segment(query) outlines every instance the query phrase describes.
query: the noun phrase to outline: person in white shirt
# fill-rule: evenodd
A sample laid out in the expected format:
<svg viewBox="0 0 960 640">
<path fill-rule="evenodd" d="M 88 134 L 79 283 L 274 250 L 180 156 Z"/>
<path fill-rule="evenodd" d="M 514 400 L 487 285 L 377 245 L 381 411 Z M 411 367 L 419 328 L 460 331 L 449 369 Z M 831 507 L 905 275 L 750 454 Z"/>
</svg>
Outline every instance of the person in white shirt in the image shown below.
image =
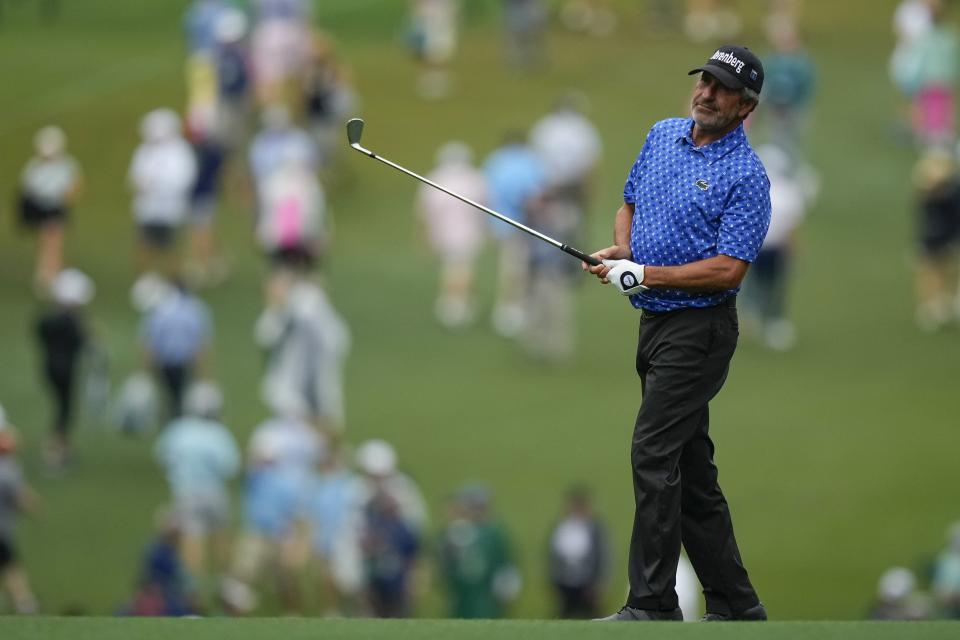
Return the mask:
<svg viewBox="0 0 960 640">
<path fill-rule="evenodd" d="M 582 98 L 574 93 L 560 98 L 553 110 L 533 125 L 529 141 L 542 162 L 548 185 L 555 198 L 573 203 L 583 214 L 586 207 L 591 179 L 601 155 L 602 143 L 596 128 L 583 113 Z"/>
<path fill-rule="evenodd" d="M 421 185 L 416 197 L 416 209 L 424 228 L 428 244 L 441 261 L 439 288 L 435 305 L 436 318 L 447 328 L 456 328 L 467 325 L 474 318 L 473 285 L 475 263 L 483 243 L 486 222 L 482 214 L 469 205 L 427 185 Z M 488 197 L 487 181 L 483 173 L 472 164 L 472 151 L 462 142 L 449 142 L 441 147 L 437 155 L 437 167 L 426 176 L 431 180 L 480 204 L 486 204 Z"/>
<path fill-rule="evenodd" d="M 775 145 L 766 145 L 758 149 L 758 154 L 765 166 L 769 180 L 772 212 L 770 225 L 766 237 L 745 281 L 742 294 L 745 325 L 755 325 L 764 344 L 773 350 L 786 351 L 793 347 L 796 340 L 796 330 L 786 314 L 787 285 L 795 250 L 796 232 L 818 192 L 818 179 L 811 168 L 794 160 L 786 151 Z"/>
<path fill-rule="evenodd" d="M 189 212 L 191 191 L 194 185 L 197 170 L 194 152 L 181 133 L 181 120 L 175 112 L 169 109 L 158 109 L 148 113 L 141 122 L 140 130 L 142 141 L 134 153 L 128 173 L 128 181 L 134 193 L 133 211 L 139 234 L 140 253 L 139 260 L 140 273 L 159 271 L 169 276 L 175 275 L 177 270 L 175 250 L 177 235 Z"/>
<path fill-rule="evenodd" d="M 76 160 L 67 153 L 67 137 L 59 127 L 47 126 L 38 131 L 34 139 L 35 154 L 28 162 L 21 173 L 19 197 L 20 221 L 23 226 L 38 230 L 38 251 L 34 278 L 35 286 L 40 290 L 46 290 L 63 267 L 63 250 L 66 220 L 70 209 L 76 202 L 82 190 L 83 180 L 80 167 Z"/>
<path fill-rule="evenodd" d="M 261 390 L 265 403 L 284 414 L 292 414 L 302 417 L 326 434 L 336 434 L 342 431 L 345 421 L 345 407 L 343 389 L 343 370 L 351 339 L 349 328 L 332 304 L 322 288 L 299 275 L 288 271 L 282 271 L 267 284 L 268 305 L 255 324 L 255 340 L 267 355 Z"/>
</svg>

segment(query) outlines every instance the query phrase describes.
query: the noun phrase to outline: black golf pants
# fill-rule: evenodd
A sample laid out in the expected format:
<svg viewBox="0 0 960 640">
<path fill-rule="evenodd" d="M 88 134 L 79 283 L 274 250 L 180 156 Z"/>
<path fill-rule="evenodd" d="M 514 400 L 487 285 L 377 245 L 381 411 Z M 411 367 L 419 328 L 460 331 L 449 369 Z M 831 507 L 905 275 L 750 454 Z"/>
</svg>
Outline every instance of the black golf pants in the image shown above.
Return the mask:
<svg viewBox="0 0 960 640">
<path fill-rule="evenodd" d="M 738 337 L 738 323 L 734 296 L 718 306 L 704 309 L 688 309 L 660 314 L 642 313 L 636 367 L 642 383 L 642 401 L 633 432 L 631 458 L 636 510 L 630 547 L 628 572 L 630 587 L 627 605 L 649 610 L 673 610 L 679 605 L 674 585 L 682 543 L 704 588 L 707 611 L 727 614 L 740 612 L 759 603 L 741 560 L 728 507 L 718 483 L 718 472 L 713 460 L 714 446 L 709 436 L 708 402 L 719 392 L 725 380 Z"/>
</svg>

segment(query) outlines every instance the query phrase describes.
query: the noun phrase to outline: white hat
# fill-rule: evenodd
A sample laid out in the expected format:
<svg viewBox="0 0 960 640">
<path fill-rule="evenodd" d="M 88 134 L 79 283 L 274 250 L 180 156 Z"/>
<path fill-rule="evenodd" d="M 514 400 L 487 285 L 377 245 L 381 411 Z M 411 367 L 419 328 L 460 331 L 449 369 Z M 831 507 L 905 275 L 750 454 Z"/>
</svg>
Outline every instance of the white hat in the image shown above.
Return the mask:
<svg viewBox="0 0 960 640">
<path fill-rule="evenodd" d="M 140 130 L 141 137 L 146 141 L 151 142 L 157 142 L 174 137 L 181 132 L 181 121 L 179 116 L 174 110 L 167 108 L 161 108 L 148 112 L 141 121 Z"/>
<path fill-rule="evenodd" d="M 53 126 L 46 126 L 39 130 L 34 138 L 34 146 L 37 153 L 42 156 L 47 157 L 57 156 L 65 151 L 67 141 L 65 133 L 59 127 Z"/>
<path fill-rule="evenodd" d="M 76 268 L 69 268 L 58 273 L 53 282 L 50 289 L 51 296 L 58 304 L 75 307 L 84 306 L 91 301 L 95 293 L 95 286 L 91 278 Z"/>
<path fill-rule="evenodd" d="M 154 308 L 176 289 L 168 280 L 155 273 L 146 273 L 137 279 L 131 291 L 130 297 L 132 306 L 139 312 L 144 313 Z"/>
<path fill-rule="evenodd" d="M 356 458 L 358 467 L 367 474 L 378 476 L 388 476 L 395 472 L 397 460 L 394 448 L 384 440 L 372 439 L 361 444 L 357 451 Z"/>
<path fill-rule="evenodd" d="M 249 454 L 251 458 L 255 463 L 264 464 L 275 462 L 281 457 L 286 446 L 286 440 L 283 433 L 274 428 L 268 428 L 264 429 L 259 429 L 255 431 L 248 445 Z"/>
<path fill-rule="evenodd" d="M 901 567 L 893 567 L 885 572 L 881 577 L 878 587 L 878 594 L 882 599 L 890 601 L 899 600 L 909 595 L 914 590 L 915 584 L 915 578 L 912 572 L 908 569 Z"/>
<path fill-rule="evenodd" d="M 242 10 L 232 8 L 221 11 L 215 23 L 214 31 L 217 41 L 221 43 L 232 43 L 241 40 L 246 33 L 248 25 L 248 21 L 246 16 Z"/>
<path fill-rule="evenodd" d="M 192 384 L 187 391 L 184 401 L 184 410 L 187 414 L 199 417 L 213 417 L 221 411 L 223 404 L 223 394 L 214 383 L 207 381 L 199 381 Z"/>
</svg>

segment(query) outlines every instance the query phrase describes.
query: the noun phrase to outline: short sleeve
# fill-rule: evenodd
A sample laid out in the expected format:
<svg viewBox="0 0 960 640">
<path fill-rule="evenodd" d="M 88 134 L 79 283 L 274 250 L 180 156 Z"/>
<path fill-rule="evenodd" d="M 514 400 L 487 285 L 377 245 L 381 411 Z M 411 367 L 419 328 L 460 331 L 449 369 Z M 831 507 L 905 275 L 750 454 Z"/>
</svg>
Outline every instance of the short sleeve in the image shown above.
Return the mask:
<svg viewBox="0 0 960 640">
<path fill-rule="evenodd" d="M 718 253 L 750 262 L 755 260 L 769 227 L 771 217 L 770 184 L 766 175 L 762 172 L 746 174 L 732 189 L 722 214 L 717 248 Z"/>
<path fill-rule="evenodd" d="M 623 192 L 623 201 L 627 204 L 636 204 L 636 192 L 641 170 L 655 136 L 655 128 L 653 128 L 648 135 L 642 148 L 630 171 L 625 184 Z"/>
</svg>

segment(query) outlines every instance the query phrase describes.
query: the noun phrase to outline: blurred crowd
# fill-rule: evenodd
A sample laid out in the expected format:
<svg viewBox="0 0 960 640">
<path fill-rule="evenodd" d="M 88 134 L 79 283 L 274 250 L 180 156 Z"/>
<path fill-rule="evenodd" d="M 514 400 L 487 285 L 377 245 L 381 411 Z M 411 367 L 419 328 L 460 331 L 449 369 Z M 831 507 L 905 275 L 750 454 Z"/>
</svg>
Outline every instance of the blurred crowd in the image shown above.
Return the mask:
<svg viewBox="0 0 960 640">
<path fill-rule="evenodd" d="M 914 219 L 916 246 L 915 269 L 916 323 L 923 331 L 935 331 L 960 323 L 960 174 L 955 119 L 957 86 L 960 81 L 960 38 L 948 0 L 902 0 L 892 18 L 896 43 L 890 59 L 889 70 L 891 79 L 900 96 L 901 108 L 897 130 L 898 136 L 916 150 L 917 158 L 912 177 L 916 213 Z"/>
<path fill-rule="evenodd" d="M 868 611 L 868 618 L 879 620 L 905 620 L 960 619 L 960 522 L 954 522 L 946 532 L 946 543 L 943 549 L 925 565 L 922 571 L 917 572 L 902 566 L 892 567 L 883 573 L 878 582 L 876 596 Z"/>
<path fill-rule="evenodd" d="M 84 176 L 64 130 L 52 124 L 38 131 L 15 193 L 19 224 L 37 237 L 32 287 L 41 307 L 31 328 L 51 413 L 49 436 L 42 450 L 43 470 L 52 477 L 80 474 L 72 437 L 81 404 L 94 419 L 115 424 L 122 433 L 151 440 L 157 467 L 169 486 L 169 502 L 155 513 L 155 533 L 136 572 L 134 593 L 116 609 L 122 615 L 244 614 L 268 609 L 300 614 L 319 604 L 327 615 L 409 617 L 427 586 L 436 582 L 447 595 L 450 616 L 503 617 L 523 586 L 507 529 L 494 514 L 490 492 L 483 484 L 471 483 L 450 495 L 441 524 L 431 524 L 419 486 L 400 467 L 394 447 L 379 438 L 352 445 L 345 429 L 344 368 L 351 346 L 351 330 L 328 294 L 325 266 L 335 245 L 327 188 L 339 176 L 344 123 L 360 108 L 351 73 L 305 0 L 194 0 L 184 14 L 186 102 L 181 110 L 161 105 L 142 116 L 127 175 L 136 244 L 129 302 L 139 317 L 139 365 L 131 371 L 116 371 L 89 311 L 98 288 L 89 275 L 64 260 L 75 208 L 82 207 Z M 212 356 L 218 316 L 203 294 L 231 277 L 230 248 L 221 246 L 217 222 L 228 190 L 249 194 L 251 240 L 265 261 L 262 309 L 253 326 L 253 346 L 264 354 L 259 396 L 270 414 L 243 444 L 236 437 L 239 425 L 224 425 L 222 409 L 232 394 L 250 394 L 250 389 L 221 389 Z M 575 491 L 564 511 L 548 558 L 562 616 L 594 615 L 599 605 L 607 569 L 605 531 L 584 489 Z M 472 317 L 471 280 L 480 218 L 424 193 L 416 199 L 443 263 L 436 315 L 446 327 L 460 326 Z M 17 513 L 35 511 L 39 504 L 22 473 L 17 429 L 0 413 L 0 583 L 15 612 L 40 611 L 13 533 Z M 583 210 L 587 177 L 599 155 L 599 139 L 570 98 L 540 124 L 536 138 L 562 155 L 590 151 L 584 162 L 558 167 L 556 200 L 579 211 L 566 214 L 568 231 Z M 424 1 L 409 4 L 423 70 L 419 91 L 429 100 L 447 92 L 441 61 L 455 45 L 456 2 Z M 505 145 L 498 170 L 504 207 L 521 207 L 528 197 L 544 197 L 547 174 L 519 137 Z M 466 145 L 450 144 L 441 151 L 437 179 L 487 201 L 486 178 L 472 168 Z M 524 292 L 507 272 L 497 325 L 513 336 L 520 331 Z M 541 4 L 516 2 L 506 6 L 510 24 L 541 20 Z M 234 485 L 240 480 L 241 519 L 233 522 Z M 572 124 L 588 142 L 565 140 L 561 131 Z M 509 163 L 528 168 L 518 185 Z M 535 55 L 518 42 L 516 56 Z"/>
</svg>

